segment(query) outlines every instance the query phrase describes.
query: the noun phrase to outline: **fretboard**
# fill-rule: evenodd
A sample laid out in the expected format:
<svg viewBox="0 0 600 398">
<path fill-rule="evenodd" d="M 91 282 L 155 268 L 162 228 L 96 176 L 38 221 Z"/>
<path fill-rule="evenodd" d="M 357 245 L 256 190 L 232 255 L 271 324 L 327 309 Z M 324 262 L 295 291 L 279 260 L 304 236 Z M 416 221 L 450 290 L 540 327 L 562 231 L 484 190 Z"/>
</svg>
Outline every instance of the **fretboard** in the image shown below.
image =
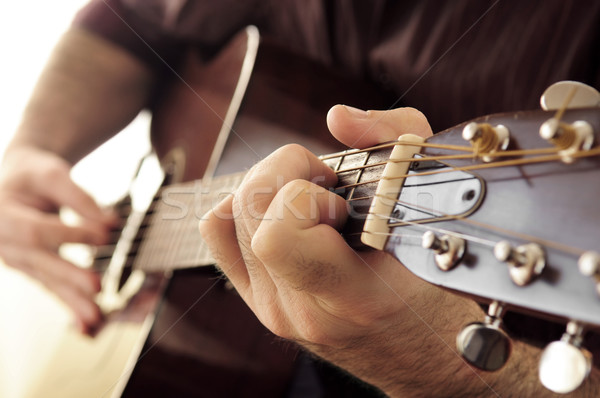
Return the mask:
<svg viewBox="0 0 600 398">
<path fill-rule="evenodd" d="M 141 227 L 144 231 L 133 265 L 135 268 L 150 272 L 205 266 L 215 263 L 198 231 L 198 224 L 202 216 L 228 195 L 232 194 L 241 183 L 246 172 L 218 177 L 206 183 L 200 180 L 172 185 L 161 188 Z M 351 150 L 321 157 L 323 161 L 338 174 L 338 183 L 334 191 L 350 202 L 355 216 L 343 232 L 352 245 L 359 246 L 359 236 L 363 221 L 360 216 L 368 212 L 371 199 L 391 149 L 387 148 L 374 151 L 361 151 Z"/>
</svg>

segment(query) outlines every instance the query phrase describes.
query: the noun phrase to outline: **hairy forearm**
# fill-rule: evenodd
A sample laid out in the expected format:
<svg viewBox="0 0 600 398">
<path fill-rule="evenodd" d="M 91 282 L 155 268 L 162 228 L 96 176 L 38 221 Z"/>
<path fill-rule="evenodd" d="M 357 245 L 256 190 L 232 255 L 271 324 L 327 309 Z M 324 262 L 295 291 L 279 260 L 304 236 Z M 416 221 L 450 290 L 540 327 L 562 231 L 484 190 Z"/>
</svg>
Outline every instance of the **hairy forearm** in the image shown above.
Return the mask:
<svg viewBox="0 0 600 398">
<path fill-rule="evenodd" d="M 147 103 L 153 84 L 153 76 L 150 70 L 134 57 L 118 47 L 82 30 L 72 29 L 66 33 L 57 45 L 41 75 L 23 115 L 22 121 L 8 150 L 24 146 L 32 146 L 54 152 L 72 162 L 76 161 L 128 124 Z"/>
<path fill-rule="evenodd" d="M 537 374 L 541 350 L 519 341 L 514 342 L 512 354 L 507 364 L 498 372 L 484 372 L 469 365 L 458 353 L 455 347 L 455 338 L 460 328 L 470 322 L 483 319 L 484 315 L 479 306 L 470 300 L 440 290 L 430 292 L 429 306 L 406 301 L 415 320 L 410 328 L 404 323 L 390 323 L 376 335 L 371 335 L 351 342 L 343 349 L 303 343 L 309 350 L 379 388 L 391 397 L 480 397 L 491 396 L 514 397 L 535 396 L 542 397 L 565 396 L 551 393 L 540 384 Z M 579 397 L 600 396 L 598 369 L 594 369 L 583 385 L 568 396 Z"/>
</svg>

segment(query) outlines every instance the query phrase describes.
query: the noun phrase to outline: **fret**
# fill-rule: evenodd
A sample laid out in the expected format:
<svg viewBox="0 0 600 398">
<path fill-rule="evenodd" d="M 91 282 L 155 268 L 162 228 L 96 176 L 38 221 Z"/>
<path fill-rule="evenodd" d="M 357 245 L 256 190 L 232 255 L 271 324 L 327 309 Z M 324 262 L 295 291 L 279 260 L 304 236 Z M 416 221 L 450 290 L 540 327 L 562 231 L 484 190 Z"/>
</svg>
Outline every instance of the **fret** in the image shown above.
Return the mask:
<svg viewBox="0 0 600 398">
<path fill-rule="evenodd" d="M 357 169 L 356 177 L 354 183 L 357 184 L 362 181 L 361 178 L 365 169 L 366 168 L 362 168 L 358 170 Z M 365 152 L 363 157 L 364 159 L 362 162 L 361 166 L 363 166 L 367 165 L 370 156 L 370 152 Z M 356 187 L 352 187 L 351 191 L 347 198 L 349 200 L 355 198 L 354 194 L 355 194 L 357 187 L 355 186 Z"/>
<path fill-rule="evenodd" d="M 160 191 L 160 198 L 156 202 L 156 206 L 148 221 L 148 227 L 135 261 L 135 267 L 150 272 L 209 265 L 215 263 L 202 239 L 198 229 L 198 223 L 203 215 L 213 207 L 227 194 L 234 192 L 241 182 L 245 173 L 240 173 L 234 175 L 217 178 L 208 183 L 203 184 L 197 181 L 169 186 Z"/>
<path fill-rule="evenodd" d="M 194 223 L 194 208 L 195 198 L 197 194 L 197 182 L 190 184 L 167 187 L 163 193 L 163 203 L 170 206 L 177 205 L 176 214 L 163 220 L 168 226 L 167 230 L 169 235 L 168 239 L 169 241 L 168 248 L 166 251 L 166 255 L 161 258 L 160 262 L 169 265 L 177 265 L 180 260 L 182 252 L 186 247 L 184 243 L 184 238 L 192 236 L 197 242 L 201 241 L 199 233 L 196 228 L 190 228 L 190 224 Z"/>
<path fill-rule="evenodd" d="M 246 172 L 232 175 L 216 177 L 210 181 L 195 181 L 170 185 L 160 189 L 151 207 L 151 213 L 144 219 L 147 224 L 133 263 L 135 268 L 149 272 L 153 272 L 210 265 L 215 263 L 198 230 L 198 224 L 201 218 L 227 195 L 233 193 L 241 183 Z M 384 166 L 378 165 L 387 159 L 391 150 L 387 148 L 375 151 L 343 152 L 329 156 L 322 160 L 338 174 L 338 186 L 351 185 L 366 181 L 377 181 L 383 170 Z M 348 200 L 352 207 L 352 212 L 356 214 L 366 214 L 370 205 L 372 196 L 378 183 L 374 182 L 336 192 Z M 363 166 L 367 167 L 345 171 Z"/>
</svg>

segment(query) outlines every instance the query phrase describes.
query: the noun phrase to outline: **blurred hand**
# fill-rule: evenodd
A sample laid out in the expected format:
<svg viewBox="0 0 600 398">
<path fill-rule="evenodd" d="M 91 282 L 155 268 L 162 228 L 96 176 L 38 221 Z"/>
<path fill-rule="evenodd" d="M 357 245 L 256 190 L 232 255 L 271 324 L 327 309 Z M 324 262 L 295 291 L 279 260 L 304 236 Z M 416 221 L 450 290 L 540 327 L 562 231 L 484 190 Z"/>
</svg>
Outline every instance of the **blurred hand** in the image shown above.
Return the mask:
<svg viewBox="0 0 600 398">
<path fill-rule="evenodd" d="M 92 198 L 71 181 L 70 174 L 71 165 L 61 158 L 49 152 L 33 148 L 17 147 L 6 153 L 0 173 L 0 256 L 7 265 L 14 267 L 37 279 L 64 301 L 73 311 L 76 323 L 82 332 L 88 333 L 101 321 L 101 314 L 93 298 L 100 288 L 99 276 L 92 271 L 75 266 L 57 255 L 60 245 L 67 242 L 100 245 L 107 243 L 110 228 L 117 223 L 115 215 L 99 208 Z M 59 219 L 58 210 L 64 206 L 69 207 L 81 216 L 81 222 L 76 226 L 67 226 Z"/>
</svg>

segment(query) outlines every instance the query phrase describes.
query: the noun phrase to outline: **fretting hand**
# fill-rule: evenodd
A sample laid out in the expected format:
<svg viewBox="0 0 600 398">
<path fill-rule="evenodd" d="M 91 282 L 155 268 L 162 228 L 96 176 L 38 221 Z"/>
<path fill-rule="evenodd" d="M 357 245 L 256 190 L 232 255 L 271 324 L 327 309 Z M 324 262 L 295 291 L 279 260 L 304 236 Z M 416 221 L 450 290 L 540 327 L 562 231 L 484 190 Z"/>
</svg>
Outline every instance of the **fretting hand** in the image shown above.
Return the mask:
<svg viewBox="0 0 600 398">
<path fill-rule="evenodd" d="M 393 358 L 401 369 L 409 368 L 424 355 L 440 355 L 456 373 L 471 372 L 446 343 L 448 328 L 457 327 L 469 316 L 479 311 L 472 302 L 458 298 L 420 281 L 387 254 L 373 251 L 355 252 L 344 241 L 338 231 L 348 217 L 344 199 L 326 190 L 337 181 L 336 174 L 301 146 L 291 145 L 278 150 L 251 170 L 236 193 L 222 202 L 199 223 L 201 231 L 220 267 L 235 286 L 241 296 L 264 324 L 277 335 L 297 341 L 316 353 L 390 393 L 405 391 L 407 380 L 431 382 L 430 361 L 402 374 L 381 371 L 382 356 Z M 425 136 L 431 135 L 431 130 L 424 116 L 414 109 L 398 109 L 387 112 L 368 112 L 337 105 L 328 114 L 328 125 L 334 136 L 347 145 L 361 148 L 396 139 L 400 134 L 409 133 Z M 461 314 L 452 316 L 444 310 L 449 307 L 463 305 Z M 443 338 L 435 335 L 442 330 Z"/>
</svg>

